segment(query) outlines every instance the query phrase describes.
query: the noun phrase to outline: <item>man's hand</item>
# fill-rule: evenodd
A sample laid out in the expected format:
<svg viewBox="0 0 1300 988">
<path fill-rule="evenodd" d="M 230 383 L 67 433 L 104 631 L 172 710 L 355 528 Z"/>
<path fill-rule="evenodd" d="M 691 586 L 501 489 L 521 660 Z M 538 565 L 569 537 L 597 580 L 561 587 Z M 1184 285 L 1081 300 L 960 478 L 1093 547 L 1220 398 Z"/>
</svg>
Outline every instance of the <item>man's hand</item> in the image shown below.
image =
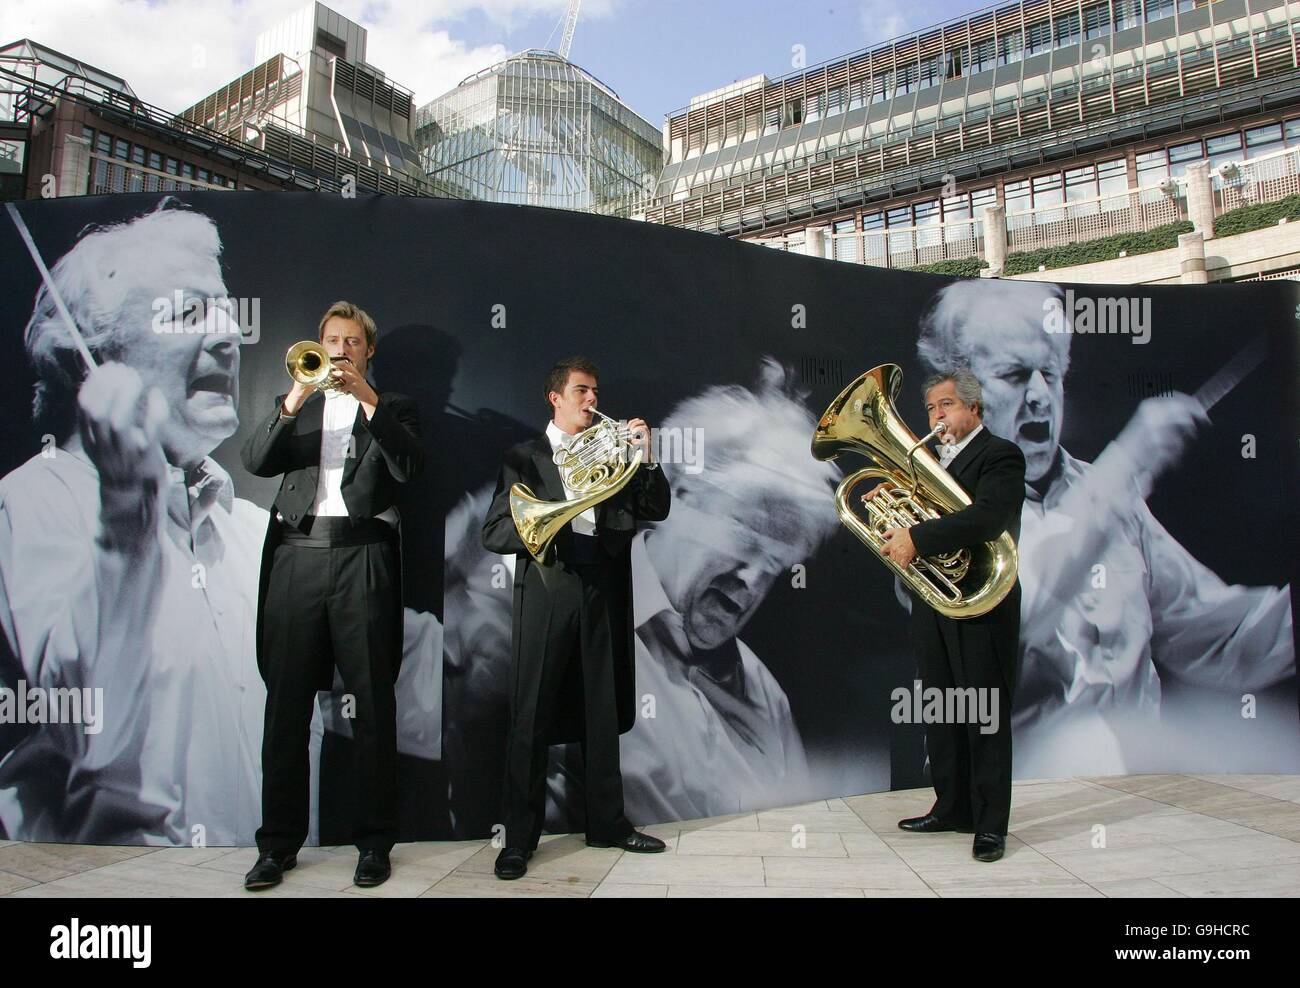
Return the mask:
<svg viewBox="0 0 1300 988">
<path fill-rule="evenodd" d="M 282 409 L 283 413 L 291 416 L 297 414 L 302 405 L 315 390 L 314 386 L 301 384 L 295 380 L 290 391 L 283 402 Z"/>
<path fill-rule="evenodd" d="M 642 418 L 634 418 L 629 420 L 627 424 L 630 443 L 644 450 L 643 460 L 646 464 L 653 462 L 651 443 L 651 430 L 648 424 Z"/>
<path fill-rule="evenodd" d="M 138 491 L 148 478 L 163 482 L 167 474 L 167 462 L 159 440 L 160 427 L 170 414 L 165 398 L 156 387 L 147 388 L 136 368 L 116 362 L 106 362 L 89 373 L 78 394 L 78 424 L 84 449 L 98 472 L 102 486 Z"/>
<path fill-rule="evenodd" d="M 905 570 L 917 556 L 917 551 L 908 528 L 895 527 L 886 530 L 883 534 L 886 543 L 882 550 L 883 554 Z"/>
<path fill-rule="evenodd" d="M 341 360 L 334 363 L 334 377 L 340 390 L 353 395 L 361 405 L 368 420 L 372 417 L 377 406 L 379 396 L 349 360 Z"/>
<path fill-rule="evenodd" d="M 1133 417 L 1115 440 L 1147 477 L 1150 484 L 1165 471 L 1177 463 L 1194 438 L 1198 428 L 1209 424 L 1208 416 L 1199 402 L 1187 394 L 1177 393 L 1169 396 L 1148 398 L 1139 405 Z"/>
<path fill-rule="evenodd" d="M 868 500 L 874 499 L 876 495 L 893 486 L 893 485 L 888 482 L 883 482 L 878 484 L 863 497 Z"/>
</svg>

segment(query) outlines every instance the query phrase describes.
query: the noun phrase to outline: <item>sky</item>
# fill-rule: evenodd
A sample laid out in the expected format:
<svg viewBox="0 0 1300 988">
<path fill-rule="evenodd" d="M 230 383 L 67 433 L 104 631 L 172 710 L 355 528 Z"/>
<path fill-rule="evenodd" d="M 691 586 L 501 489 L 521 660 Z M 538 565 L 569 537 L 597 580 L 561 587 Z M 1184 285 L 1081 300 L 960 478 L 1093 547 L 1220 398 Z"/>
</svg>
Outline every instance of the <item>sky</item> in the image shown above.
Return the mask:
<svg viewBox="0 0 1300 988">
<path fill-rule="evenodd" d="M 584 0 L 569 58 L 618 93 L 628 106 L 656 126 L 693 96 L 760 73 L 777 77 L 982 7 L 978 0 L 823 0 L 811 3 L 788 0 Z M 6 0 L 0 8 L 0 44 L 26 37 L 124 78 L 142 99 L 170 111 L 182 110 L 252 68 L 256 35 L 307 4 L 304 0 Z M 418 106 L 442 94 L 462 79 L 523 48 L 558 47 L 566 0 L 333 0 L 326 5 L 368 29 L 367 61 L 384 71 L 389 79 L 414 91 Z"/>
</svg>

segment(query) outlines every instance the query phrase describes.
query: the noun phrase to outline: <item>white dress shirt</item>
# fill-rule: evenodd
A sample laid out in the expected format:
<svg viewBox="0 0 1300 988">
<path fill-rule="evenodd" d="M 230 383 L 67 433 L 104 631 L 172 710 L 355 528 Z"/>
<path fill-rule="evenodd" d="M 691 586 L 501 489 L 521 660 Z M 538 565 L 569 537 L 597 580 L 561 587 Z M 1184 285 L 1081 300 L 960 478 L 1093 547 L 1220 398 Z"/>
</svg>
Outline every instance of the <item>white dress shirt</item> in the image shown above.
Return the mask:
<svg viewBox="0 0 1300 988">
<path fill-rule="evenodd" d="M 968 435 L 959 442 L 954 444 L 940 444 L 940 465 L 946 469 L 960 453 L 983 428 L 982 423 L 976 426 Z"/>
<path fill-rule="evenodd" d="M 77 724 L 45 724 L 26 737 L 0 763 L 0 817 L 11 837 L 27 840 L 169 844 L 250 845 L 260 818 L 260 761 L 265 689 L 256 665 L 254 631 L 265 510 L 235 497 L 230 477 L 213 459 L 206 459 L 188 480 L 175 468 L 160 500 L 156 535 L 133 550 L 112 547 L 96 536 L 101 526 L 101 490 L 96 468 L 79 452 L 58 449 L 53 457 L 36 456 L 0 480 L 0 626 L 30 688 L 103 688 L 102 731 L 89 735 Z"/>
<path fill-rule="evenodd" d="M 356 456 L 353 428 L 360 406 L 358 399 L 350 393 L 332 390 L 326 390 L 323 414 L 318 482 L 312 513 L 319 517 L 348 517 L 348 510 L 341 493 L 341 485 L 346 462 Z M 376 517 L 395 526 L 399 520 L 395 507 L 390 507 Z"/>
</svg>

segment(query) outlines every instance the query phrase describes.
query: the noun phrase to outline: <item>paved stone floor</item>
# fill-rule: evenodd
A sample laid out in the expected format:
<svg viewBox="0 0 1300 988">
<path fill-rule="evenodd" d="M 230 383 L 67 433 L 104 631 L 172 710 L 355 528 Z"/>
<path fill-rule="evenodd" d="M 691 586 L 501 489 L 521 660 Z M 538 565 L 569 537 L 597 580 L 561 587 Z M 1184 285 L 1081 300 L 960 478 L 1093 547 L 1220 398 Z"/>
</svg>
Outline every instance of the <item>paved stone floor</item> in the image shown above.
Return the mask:
<svg viewBox="0 0 1300 988">
<path fill-rule="evenodd" d="M 933 798 L 928 789 L 828 799 L 801 806 L 645 828 L 670 843 L 666 854 L 642 855 L 586 847 L 581 835 L 545 837 L 524 880 L 503 883 L 491 874 L 496 852 L 486 841 L 402 843 L 393 850 L 394 876 L 378 889 L 360 890 L 350 884 L 356 856 L 352 848 L 306 848 L 282 885 L 259 896 L 567 896 L 571 897 L 886 896 L 1073 896 L 1096 897 L 1300 896 L 1300 776 L 1156 775 L 1020 782 L 1014 788 L 1011 834 L 1004 860 L 990 865 L 972 860 L 969 835 L 910 835 L 896 830 L 897 819 L 926 812 Z M 242 897 L 242 876 L 257 857 L 251 848 L 168 849 L 0 842 L 0 896 Z"/>
</svg>

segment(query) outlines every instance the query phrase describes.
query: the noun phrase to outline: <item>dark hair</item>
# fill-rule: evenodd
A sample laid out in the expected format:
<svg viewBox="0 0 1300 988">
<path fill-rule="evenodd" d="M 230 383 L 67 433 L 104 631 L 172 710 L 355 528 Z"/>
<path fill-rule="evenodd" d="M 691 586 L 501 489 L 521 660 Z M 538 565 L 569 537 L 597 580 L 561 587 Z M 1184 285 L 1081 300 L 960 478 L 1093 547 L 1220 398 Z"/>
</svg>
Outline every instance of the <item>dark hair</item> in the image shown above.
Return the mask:
<svg viewBox="0 0 1300 988">
<path fill-rule="evenodd" d="M 553 392 L 562 394 L 571 373 L 575 371 L 587 374 L 595 378 L 600 376 L 594 363 L 584 356 L 572 356 L 556 362 L 547 372 L 544 383 L 544 397 L 549 412 L 553 410 L 548 397 Z"/>
</svg>

